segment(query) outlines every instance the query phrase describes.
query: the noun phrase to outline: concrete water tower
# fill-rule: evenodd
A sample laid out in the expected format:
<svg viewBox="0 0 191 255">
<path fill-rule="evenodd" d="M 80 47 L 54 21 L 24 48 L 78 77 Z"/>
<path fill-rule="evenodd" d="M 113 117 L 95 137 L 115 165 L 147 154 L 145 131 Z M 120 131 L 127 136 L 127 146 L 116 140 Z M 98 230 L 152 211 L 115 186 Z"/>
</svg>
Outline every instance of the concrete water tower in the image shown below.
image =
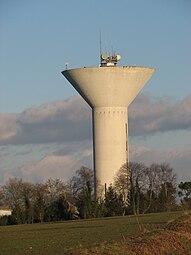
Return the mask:
<svg viewBox="0 0 191 255">
<path fill-rule="evenodd" d="M 115 66 L 121 57 L 118 55 L 101 54 L 101 63 L 99 67 L 87 67 L 68 70 L 63 71 L 62 73 L 84 99 L 92 108 L 93 124 L 93 141 L 95 188 L 96 195 L 99 196 L 97 186 L 98 183 L 106 187 L 113 183 L 115 176 L 117 172 L 123 164 L 128 163 L 129 159 L 128 152 L 128 107 L 148 80 L 149 80 L 156 69 L 136 66 Z"/>
</svg>

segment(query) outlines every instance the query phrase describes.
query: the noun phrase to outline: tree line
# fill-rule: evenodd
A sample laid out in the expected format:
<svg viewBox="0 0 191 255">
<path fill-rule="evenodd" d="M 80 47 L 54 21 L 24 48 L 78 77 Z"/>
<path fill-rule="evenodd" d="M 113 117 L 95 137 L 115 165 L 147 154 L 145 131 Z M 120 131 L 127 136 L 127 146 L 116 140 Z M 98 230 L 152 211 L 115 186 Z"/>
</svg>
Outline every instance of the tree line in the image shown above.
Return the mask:
<svg viewBox="0 0 191 255">
<path fill-rule="evenodd" d="M 12 209 L 12 215 L 8 216 L 4 216 L 0 218 L 0 225 L 19 224 L 28 224 L 40 222 L 49 222 L 54 221 L 79 219 L 125 215 L 132 214 L 138 215 L 139 214 L 161 212 L 183 209 L 187 210 L 191 209 L 191 182 L 181 182 L 178 186 L 176 176 L 169 164 L 165 163 L 161 164 L 152 163 L 149 167 L 141 163 L 132 162 L 128 164 L 124 164 L 119 170 L 116 176 L 113 184 L 105 188 L 99 187 L 105 194 L 94 200 L 94 176 L 93 171 L 89 168 L 82 166 L 68 182 L 57 179 L 50 179 L 43 183 L 36 184 L 25 182 L 21 179 L 11 179 L 4 185 L 0 187 L 0 206 L 7 206 Z"/>
</svg>

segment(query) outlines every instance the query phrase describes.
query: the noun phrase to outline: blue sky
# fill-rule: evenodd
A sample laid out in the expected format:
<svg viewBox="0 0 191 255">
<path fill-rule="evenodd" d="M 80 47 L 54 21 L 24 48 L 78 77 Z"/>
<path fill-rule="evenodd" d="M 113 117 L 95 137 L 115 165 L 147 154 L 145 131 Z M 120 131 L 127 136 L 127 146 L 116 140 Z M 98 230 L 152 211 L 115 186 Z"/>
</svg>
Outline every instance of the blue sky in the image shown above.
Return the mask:
<svg viewBox="0 0 191 255">
<path fill-rule="evenodd" d="M 123 57 L 119 65 L 133 65 L 155 67 L 156 71 L 152 78 L 142 91 L 143 95 L 150 95 L 146 98 L 142 96 L 143 105 L 153 104 L 158 107 L 156 112 L 160 112 L 165 115 L 165 123 L 168 123 L 170 113 L 174 117 L 168 127 L 162 124 L 154 131 L 146 132 L 140 135 L 134 135 L 130 125 L 131 144 L 137 148 L 142 147 L 141 160 L 149 163 L 144 148 L 155 152 L 155 160 L 162 160 L 163 156 L 173 152 L 182 151 L 187 152 L 191 150 L 191 126 L 186 121 L 190 116 L 190 108 L 191 78 L 190 74 L 191 60 L 191 0 L 162 0 L 158 1 L 148 0 L 122 0 L 118 1 L 110 0 L 103 1 L 85 0 L 32 0 L 0 0 L 0 107 L 2 131 L 0 129 L 0 157 L 3 162 L 0 171 L 0 182 L 11 176 L 26 177 L 26 171 L 21 173 L 21 169 L 29 169 L 37 173 L 35 166 L 45 159 L 58 161 L 51 155 L 58 156 L 57 148 L 64 150 L 70 143 L 76 143 L 67 155 L 79 155 L 79 164 L 87 162 L 91 165 L 91 126 L 87 138 L 80 133 L 84 137 L 83 150 L 88 156 L 80 156 L 77 143 L 80 138 L 76 136 L 76 141 L 64 140 L 58 145 L 59 139 L 55 135 L 49 143 L 46 139 L 38 143 L 36 128 L 27 115 L 32 110 L 34 120 L 38 111 L 42 110 L 41 116 L 42 120 L 46 110 L 52 113 L 56 107 L 63 110 L 70 106 L 72 115 L 76 111 L 70 103 L 62 104 L 61 102 L 77 95 L 75 91 L 64 78 L 60 72 L 65 69 L 65 63 L 69 62 L 69 68 L 85 66 L 95 66 L 99 64 L 99 36 L 101 30 L 102 36 L 102 50 L 109 50 L 113 49 Z M 79 165 L 71 163 L 68 158 L 64 158 L 68 168 L 73 169 Z M 61 123 L 59 118 L 49 126 L 55 126 Z M 184 166 L 185 170 L 185 179 L 189 174 L 188 166 Z M 81 101 L 77 103 L 74 99 L 76 106 L 86 107 Z M 172 161 L 173 166 L 183 166 L 178 162 Z M 66 118 L 64 114 L 64 126 L 70 118 Z M 27 140 L 23 137 L 31 134 L 31 139 Z M 161 110 L 161 106 L 165 107 L 169 111 Z M 87 122 L 91 117 L 83 117 Z M 22 133 L 22 132 L 30 129 L 30 133 Z M 176 116 L 173 109 L 180 113 Z M 65 151 L 61 156 L 66 157 Z M 20 122 L 24 126 L 17 126 Z M 157 116 L 151 114 L 153 118 Z M 70 137 L 69 132 L 66 137 Z M 9 138 L 14 136 L 14 140 Z M 169 157 L 169 162 L 173 160 Z"/>
</svg>

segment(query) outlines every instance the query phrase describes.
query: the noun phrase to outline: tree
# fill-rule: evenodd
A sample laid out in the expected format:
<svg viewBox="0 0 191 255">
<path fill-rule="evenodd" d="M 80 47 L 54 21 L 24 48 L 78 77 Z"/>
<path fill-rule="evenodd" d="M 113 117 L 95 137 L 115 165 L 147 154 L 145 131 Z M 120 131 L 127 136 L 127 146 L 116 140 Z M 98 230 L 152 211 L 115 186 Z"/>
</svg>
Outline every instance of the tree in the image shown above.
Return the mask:
<svg viewBox="0 0 191 255">
<path fill-rule="evenodd" d="M 33 205 L 34 197 L 33 193 L 34 189 L 34 185 L 32 184 L 23 182 L 21 179 L 19 180 L 15 178 L 13 179 L 9 179 L 9 180 L 3 187 L 4 194 L 5 198 L 5 201 L 13 211 L 12 213 L 16 220 L 17 224 L 24 223 L 32 223 L 33 221 Z"/>
<path fill-rule="evenodd" d="M 160 170 L 160 165 L 154 163 L 149 166 L 151 167 L 146 167 L 144 170 L 145 179 L 144 198 L 143 213 L 152 212 L 154 212 L 155 208 L 154 204 L 157 198 L 157 194 L 160 187 L 160 185 L 158 181 L 158 173 Z"/>
<path fill-rule="evenodd" d="M 68 188 L 66 184 L 62 181 L 57 179 L 56 180 L 50 179 L 44 184 L 37 184 L 35 185 L 30 183 L 24 182 L 15 178 L 16 179 L 10 179 L 3 187 L 3 193 L 5 197 L 5 201 L 13 211 L 13 219 L 17 224 L 38 222 L 59 220 L 70 219 L 75 219 L 79 214 L 76 206 L 69 202 L 68 199 L 72 200 L 72 196 L 68 192 Z"/>
<path fill-rule="evenodd" d="M 44 185 L 46 190 L 46 202 L 49 203 L 50 203 L 54 201 L 61 196 L 65 195 L 65 192 L 66 194 L 68 188 L 66 183 L 65 183 L 62 181 L 58 179 L 48 179 L 45 183 Z"/>
<path fill-rule="evenodd" d="M 115 178 L 114 185 L 114 187 L 117 192 L 117 193 L 122 195 L 124 204 L 127 206 L 129 205 L 130 195 L 130 173 L 128 164 L 124 163 L 126 164 L 122 165 L 117 174 Z"/>
<path fill-rule="evenodd" d="M 22 206 L 22 189 L 21 191 L 22 180 L 17 180 L 16 178 L 14 179 L 10 179 L 3 187 L 3 189 L 5 197 L 5 201 L 9 206 L 12 210 L 13 215 L 15 215 L 16 220 L 18 224 L 21 223 L 23 223 Z"/>
<path fill-rule="evenodd" d="M 173 170 L 168 163 L 164 163 L 160 164 L 160 170 L 158 173 L 158 178 L 160 186 L 159 195 L 158 194 L 159 200 L 159 204 L 161 205 L 159 211 L 162 210 L 169 211 L 175 207 L 176 203 L 175 195 L 176 193 L 176 174 L 173 173 Z"/>
<path fill-rule="evenodd" d="M 72 177 L 70 181 L 68 186 L 70 187 L 70 193 L 77 197 L 77 204 L 81 218 L 89 218 L 94 217 L 93 202 L 93 197 L 94 179 L 94 175 L 92 169 L 88 168 L 89 167 L 82 166 L 81 168 L 76 171 L 76 175 Z"/>
<path fill-rule="evenodd" d="M 22 183 L 22 192 L 23 202 L 25 218 L 25 223 L 33 223 L 34 221 L 34 209 L 35 193 L 34 195 L 35 190 L 34 185 L 30 183 Z"/>
<path fill-rule="evenodd" d="M 106 213 L 105 216 L 118 216 L 123 215 L 124 209 L 124 203 L 122 194 L 118 194 L 114 188 L 113 188 L 111 184 L 106 191 L 105 202 Z"/>
<path fill-rule="evenodd" d="M 80 212 L 80 216 L 85 219 L 88 218 L 92 218 L 94 215 L 92 196 L 92 189 L 89 181 L 88 180 L 85 186 L 84 186 L 82 191 L 80 193 L 78 197 L 78 202 L 77 204 L 79 208 Z"/>
<path fill-rule="evenodd" d="M 147 167 L 144 172 L 145 176 L 145 184 L 144 199 L 145 203 L 143 207 L 143 213 L 151 212 L 164 211 L 169 211 L 176 208 L 176 176 L 173 172 L 173 170 L 168 163 L 165 163 L 159 164 L 154 163 Z"/>
<path fill-rule="evenodd" d="M 45 213 L 46 207 L 48 203 L 46 199 L 47 197 L 46 192 L 47 194 L 47 189 L 46 191 L 47 186 L 43 184 L 36 184 L 35 187 L 35 196 L 34 207 L 34 211 L 35 217 L 34 215 L 35 221 L 36 222 L 44 222 L 45 218 Z"/>
<path fill-rule="evenodd" d="M 44 201 L 45 205 L 45 212 L 44 216 L 46 221 L 51 221 L 58 220 L 58 216 L 56 215 L 58 212 L 57 204 L 61 201 L 64 203 L 63 197 L 64 199 L 66 198 L 67 186 L 64 182 L 58 179 L 48 179 L 44 185 L 45 191 Z M 59 212 L 59 214 L 62 214 L 62 212 Z"/>
<path fill-rule="evenodd" d="M 176 192 L 176 189 L 171 182 L 164 182 L 161 186 L 160 191 L 158 197 L 158 211 L 168 211 L 168 213 L 172 209 L 176 207 L 176 200 L 175 196 Z"/>
<path fill-rule="evenodd" d="M 63 196 L 59 196 L 59 198 L 54 201 L 48 206 L 47 210 L 49 210 L 51 212 L 49 216 L 49 221 L 54 221 L 67 220 L 72 219 L 70 212 L 70 210 L 69 203 L 64 195 Z"/>
<path fill-rule="evenodd" d="M 139 214 L 140 212 L 141 199 L 143 191 L 145 188 L 145 171 L 146 167 L 144 164 L 140 163 L 131 162 L 129 165 L 130 171 L 130 183 L 131 185 L 130 196 L 132 208 L 134 214 Z"/>
<path fill-rule="evenodd" d="M 179 187 L 180 191 L 178 193 L 181 198 L 181 204 L 184 209 L 187 210 L 191 209 L 191 181 L 187 182 L 181 182 L 178 187 Z"/>
<path fill-rule="evenodd" d="M 115 182 L 115 187 L 118 193 L 122 193 L 124 198 L 124 193 L 130 192 L 129 197 L 130 201 L 130 205 L 126 211 L 127 213 L 131 213 L 136 214 L 143 213 L 154 212 L 162 210 L 170 210 L 176 207 L 176 202 L 175 198 L 176 190 L 176 176 L 173 172 L 173 170 L 168 163 L 159 164 L 153 163 L 148 167 L 141 163 L 131 162 L 129 164 L 129 172 L 126 164 L 124 164 L 117 174 Z M 128 179 L 128 171 L 130 177 Z"/>
<path fill-rule="evenodd" d="M 4 205 L 4 195 L 2 187 L 0 187 L 0 206 Z"/>
<path fill-rule="evenodd" d="M 94 175 L 93 170 L 87 167 L 83 166 L 81 168 L 76 171 L 76 175 L 72 177 L 72 178 L 69 183 L 70 190 L 72 194 L 76 195 L 81 193 L 84 189 L 85 185 L 86 186 L 88 182 L 91 189 L 92 190 L 93 190 L 94 184 Z"/>
<path fill-rule="evenodd" d="M 145 165 L 140 163 L 131 162 L 128 164 L 124 164 L 119 170 L 117 174 L 115 179 L 114 186 L 117 192 L 117 193 L 122 195 L 124 204 L 126 209 L 129 204 L 128 212 L 130 213 L 139 214 L 143 201 L 143 192 L 145 191 L 146 181 L 146 177 L 145 173 L 146 169 L 147 169 Z"/>
</svg>

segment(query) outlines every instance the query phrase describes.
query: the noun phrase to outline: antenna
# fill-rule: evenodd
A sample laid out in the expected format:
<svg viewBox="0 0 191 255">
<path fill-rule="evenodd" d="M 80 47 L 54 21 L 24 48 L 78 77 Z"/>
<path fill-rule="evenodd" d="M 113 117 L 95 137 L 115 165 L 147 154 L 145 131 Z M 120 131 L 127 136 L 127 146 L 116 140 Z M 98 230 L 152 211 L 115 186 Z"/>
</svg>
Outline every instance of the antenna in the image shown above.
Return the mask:
<svg viewBox="0 0 191 255">
<path fill-rule="evenodd" d="M 111 47 L 111 55 L 115 56 L 113 55 L 115 55 L 114 52 L 112 44 Z"/>
<path fill-rule="evenodd" d="M 68 66 L 68 62 L 66 62 L 65 65 L 65 70 L 67 70 Z"/>
<path fill-rule="evenodd" d="M 106 50 L 105 49 L 105 53 L 102 53 L 102 44 L 101 29 L 100 31 L 100 42 L 99 40 L 100 46 L 100 62 L 99 66 L 101 67 L 106 66 L 116 66 L 117 62 L 121 59 L 121 56 L 117 54 L 116 55 L 112 45 L 111 46 L 109 52 Z M 110 55 L 110 51 L 111 49 L 111 53 Z M 109 47 L 108 48 L 109 50 Z"/>
<path fill-rule="evenodd" d="M 100 64 L 101 66 L 102 57 L 101 59 L 102 51 L 102 44 L 101 31 L 100 32 L 100 57 L 99 55 L 100 60 Z"/>
</svg>

